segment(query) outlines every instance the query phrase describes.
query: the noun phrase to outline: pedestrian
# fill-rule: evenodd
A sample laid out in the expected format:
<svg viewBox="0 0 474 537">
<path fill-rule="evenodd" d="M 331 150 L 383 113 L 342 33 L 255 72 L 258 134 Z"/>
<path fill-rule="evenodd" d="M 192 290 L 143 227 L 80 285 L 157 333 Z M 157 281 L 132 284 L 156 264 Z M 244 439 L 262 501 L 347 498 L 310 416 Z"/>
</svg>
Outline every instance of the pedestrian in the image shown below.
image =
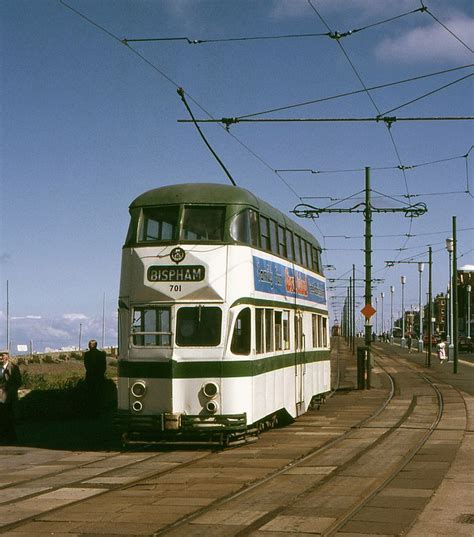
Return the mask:
<svg viewBox="0 0 474 537">
<path fill-rule="evenodd" d="M 441 340 L 437 345 L 437 353 L 439 360 L 440 364 L 444 364 L 446 361 L 446 347 L 445 342 Z"/>
<path fill-rule="evenodd" d="M 20 370 L 18 366 L 10 360 L 9 350 L 0 351 L 1 358 L 0 377 L 0 444 L 7 444 L 16 443 L 17 437 L 15 427 L 15 407 L 18 400 L 18 390 L 22 383 Z"/>
<path fill-rule="evenodd" d="M 411 333 L 408 333 L 407 336 L 406 341 L 409 354 L 410 353 L 411 353 L 412 338 Z"/>
<path fill-rule="evenodd" d="M 101 406 L 102 394 L 104 386 L 106 367 L 106 354 L 104 351 L 97 349 L 97 340 L 90 340 L 88 344 L 89 350 L 84 353 L 84 365 L 86 372 L 85 380 L 89 398 L 87 402 L 92 415 L 93 414 L 99 414 Z"/>
</svg>

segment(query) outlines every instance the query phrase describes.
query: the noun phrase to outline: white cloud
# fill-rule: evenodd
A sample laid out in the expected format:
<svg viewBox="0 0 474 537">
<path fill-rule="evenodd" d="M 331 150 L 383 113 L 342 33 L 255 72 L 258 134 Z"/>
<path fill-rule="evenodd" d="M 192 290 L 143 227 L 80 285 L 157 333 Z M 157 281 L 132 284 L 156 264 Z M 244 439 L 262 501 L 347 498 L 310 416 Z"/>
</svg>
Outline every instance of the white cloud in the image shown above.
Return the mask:
<svg viewBox="0 0 474 537">
<path fill-rule="evenodd" d="M 388 38 L 383 40 L 376 49 L 376 56 L 385 61 L 395 61 L 408 63 L 422 61 L 444 60 L 465 61 L 470 53 L 457 39 L 438 23 L 434 22 L 430 25 L 413 29 L 394 38 Z M 442 21 L 448 28 L 468 45 L 471 37 L 474 33 L 474 19 L 460 16 Z"/>
<path fill-rule="evenodd" d="M 396 4 L 388 6 L 386 2 L 370 0 L 336 0 L 314 0 L 314 6 L 322 16 L 338 14 L 349 15 L 352 20 L 365 20 L 369 17 L 374 17 L 383 14 L 385 18 L 413 9 L 413 0 L 397 0 Z M 279 19 L 306 17 L 312 14 L 316 17 L 316 15 L 309 4 L 307 0 L 275 0 L 271 12 L 272 16 Z M 396 5 L 396 13 L 392 11 Z"/>
<path fill-rule="evenodd" d="M 79 313 L 65 313 L 67 314 L 63 314 L 63 319 L 67 321 L 80 321 L 87 320 L 88 318 L 85 314 Z"/>
<path fill-rule="evenodd" d="M 11 320 L 38 320 L 43 318 L 41 316 L 33 315 L 27 315 L 25 316 L 17 316 L 11 317 Z"/>
</svg>

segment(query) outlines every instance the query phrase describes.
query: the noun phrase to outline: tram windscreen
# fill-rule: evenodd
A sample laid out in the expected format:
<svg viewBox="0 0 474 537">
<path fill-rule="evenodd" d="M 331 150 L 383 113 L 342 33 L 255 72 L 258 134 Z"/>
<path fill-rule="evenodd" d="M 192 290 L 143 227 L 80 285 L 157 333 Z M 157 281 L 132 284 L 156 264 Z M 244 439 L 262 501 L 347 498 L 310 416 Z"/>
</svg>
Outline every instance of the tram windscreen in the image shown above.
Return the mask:
<svg viewBox="0 0 474 537">
<path fill-rule="evenodd" d="M 163 207 L 147 208 L 143 209 L 143 213 L 140 226 L 139 237 L 139 242 L 164 241 L 169 241 L 177 239 L 177 234 L 179 219 L 179 206 L 171 206 L 169 207 Z"/>
<path fill-rule="evenodd" d="M 181 235 L 181 239 L 185 240 L 200 241 L 206 241 L 210 240 L 221 241 L 223 240 L 224 231 L 225 207 L 203 206 L 189 206 L 185 207 Z"/>
<path fill-rule="evenodd" d="M 132 331 L 133 339 L 133 345 L 138 346 L 146 346 L 169 347 L 171 344 L 171 312 L 170 307 L 157 307 L 147 306 L 145 307 L 134 308 L 133 313 Z"/>
<path fill-rule="evenodd" d="M 179 309 L 177 314 L 176 341 L 177 345 L 182 346 L 216 346 L 220 343 L 221 337 L 222 312 L 220 308 L 214 307 L 195 306 L 193 307 L 183 307 Z"/>
</svg>

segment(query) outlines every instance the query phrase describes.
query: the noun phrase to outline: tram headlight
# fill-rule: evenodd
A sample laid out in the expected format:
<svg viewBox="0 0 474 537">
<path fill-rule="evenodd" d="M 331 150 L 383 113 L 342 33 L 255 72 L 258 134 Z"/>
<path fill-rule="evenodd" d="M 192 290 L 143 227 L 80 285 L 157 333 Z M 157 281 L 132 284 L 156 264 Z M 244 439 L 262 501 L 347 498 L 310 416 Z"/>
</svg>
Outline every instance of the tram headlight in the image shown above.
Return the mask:
<svg viewBox="0 0 474 537">
<path fill-rule="evenodd" d="M 214 414 L 219 411 L 219 406 L 217 402 L 218 401 L 211 400 L 207 402 L 205 406 L 207 411 L 212 414 Z"/>
<path fill-rule="evenodd" d="M 202 390 L 203 394 L 207 397 L 211 399 L 217 396 L 219 392 L 219 386 L 214 382 L 208 382 L 204 384 L 203 383 Z"/>
<path fill-rule="evenodd" d="M 132 385 L 131 390 L 132 395 L 137 398 L 140 398 L 144 396 L 146 392 L 146 385 L 144 381 L 137 381 Z"/>
<path fill-rule="evenodd" d="M 135 401 L 132 406 L 133 410 L 136 412 L 140 412 L 143 408 L 143 404 L 139 401 Z"/>
</svg>

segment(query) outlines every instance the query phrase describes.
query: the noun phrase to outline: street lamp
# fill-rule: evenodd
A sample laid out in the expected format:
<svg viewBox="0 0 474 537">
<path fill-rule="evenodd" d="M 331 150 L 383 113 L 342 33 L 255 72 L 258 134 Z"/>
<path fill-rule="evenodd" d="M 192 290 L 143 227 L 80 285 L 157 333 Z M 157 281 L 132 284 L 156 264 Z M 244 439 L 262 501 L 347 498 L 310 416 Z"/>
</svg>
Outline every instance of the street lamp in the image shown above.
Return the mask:
<svg viewBox="0 0 474 537">
<path fill-rule="evenodd" d="M 384 292 L 381 292 L 381 331 L 383 335 L 384 333 Z"/>
<path fill-rule="evenodd" d="M 391 319 L 390 324 L 390 343 L 394 344 L 393 343 L 393 297 L 395 289 L 394 286 L 390 286 L 391 299 L 390 312 Z"/>
<path fill-rule="evenodd" d="M 453 303 L 452 280 L 452 255 L 454 248 L 454 242 L 453 238 L 447 238 L 446 241 L 446 248 L 448 252 L 449 256 L 449 288 L 448 311 L 448 328 L 447 332 L 448 352 L 448 360 L 453 356 L 454 347 L 452 335 L 453 335 Z"/>
<path fill-rule="evenodd" d="M 468 345 L 471 339 L 471 330 L 470 332 L 471 324 L 471 286 L 469 283 L 467 286 L 467 333 Z"/>
<path fill-rule="evenodd" d="M 378 297 L 375 297 L 375 308 L 376 312 L 375 315 L 375 331 L 376 337 L 378 334 Z"/>
<path fill-rule="evenodd" d="M 405 276 L 401 276 L 401 286 L 402 308 L 402 330 L 401 347 L 404 348 L 406 347 L 405 330 L 405 319 L 404 298 L 404 287 L 406 283 L 406 278 Z"/>
<path fill-rule="evenodd" d="M 423 320 L 422 297 L 422 275 L 424 268 L 424 263 L 418 262 L 419 282 L 419 332 L 418 351 L 423 353 Z M 427 344 L 431 345 L 431 341 Z"/>
</svg>

